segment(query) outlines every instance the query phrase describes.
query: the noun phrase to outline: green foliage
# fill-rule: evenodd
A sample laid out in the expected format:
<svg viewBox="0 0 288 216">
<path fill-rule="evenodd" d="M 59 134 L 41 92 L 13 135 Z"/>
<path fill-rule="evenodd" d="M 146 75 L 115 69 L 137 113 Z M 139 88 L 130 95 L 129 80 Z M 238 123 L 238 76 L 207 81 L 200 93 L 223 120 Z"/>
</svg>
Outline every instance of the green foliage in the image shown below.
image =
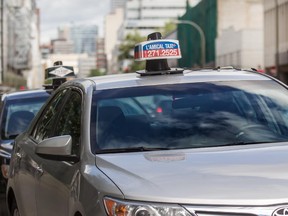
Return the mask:
<svg viewBox="0 0 288 216">
<path fill-rule="evenodd" d="M 135 72 L 136 71 L 143 70 L 145 67 L 145 61 L 137 61 L 136 63 L 136 61 L 131 65 L 130 70 L 130 72 Z"/>
<path fill-rule="evenodd" d="M 120 53 L 118 57 L 119 60 L 132 59 L 134 58 L 133 54 L 134 54 L 133 52 L 135 44 L 142 42 L 146 40 L 146 38 L 141 36 L 136 30 L 133 34 L 131 33 L 127 34 L 124 40 L 120 45 L 119 50 Z"/>
<path fill-rule="evenodd" d="M 94 69 L 90 70 L 89 78 L 90 77 L 97 76 L 100 76 L 105 75 L 98 69 Z"/>
<path fill-rule="evenodd" d="M 167 22 L 164 27 L 158 29 L 159 33 L 160 31 L 163 37 L 164 36 L 170 33 L 175 30 L 176 30 L 177 26 L 175 23 L 171 22 Z"/>
<path fill-rule="evenodd" d="M 9 71 L 10 72 L 5 73 L 3 84 L 7 86 L 12 87 L 18 89 L 19 89 L 20 86 L 26 86 L 27 84 L 27 83 L 26 79 L 22 76 L 21 76 Z"/>
<path fill-rule="evenodd" d="M 138 62 L 134 61 L 134 48 L 136 44 L 141 42 L 146 41 L 146 37 L 142 37 L 136 30 L 134 33 L 131 33 L 127 34 L 123 42 L 120 44 L 119 49 L 119 54 L 118 58 L 120 61 L 129 60 L 133 60 L 130 62 L 132 62 L 125 72 L 135 72 L 136 70 L 140 70 L 144 68 L 145 66 L 145 62 Z"/>
<path fill-rule="evenodd" d="M 52 79 L 46 79 L 44 82 L 45 85 L 51 85 L 52 83 Z"/>
</svg>

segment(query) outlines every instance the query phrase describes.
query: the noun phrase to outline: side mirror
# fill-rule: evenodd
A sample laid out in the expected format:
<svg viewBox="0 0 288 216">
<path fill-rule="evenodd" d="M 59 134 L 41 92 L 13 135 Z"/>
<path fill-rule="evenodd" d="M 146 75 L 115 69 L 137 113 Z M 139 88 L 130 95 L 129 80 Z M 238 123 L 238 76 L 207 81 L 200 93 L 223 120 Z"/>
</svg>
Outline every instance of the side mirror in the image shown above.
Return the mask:
<svg viewBox="0 0 288 216">
<path fill-rule="evenodd" d="M 64 136 L 59 136 L 46 139 L 40 142 L 37 146 L 35 151 L 37 155 L 46 159 L 52 160 L 63 161 L 69 161 L 78 162 L 79 160 L 78 156 L 72 155 L 72 137 L 69 135 L 62 135 Z"/>
</svg>

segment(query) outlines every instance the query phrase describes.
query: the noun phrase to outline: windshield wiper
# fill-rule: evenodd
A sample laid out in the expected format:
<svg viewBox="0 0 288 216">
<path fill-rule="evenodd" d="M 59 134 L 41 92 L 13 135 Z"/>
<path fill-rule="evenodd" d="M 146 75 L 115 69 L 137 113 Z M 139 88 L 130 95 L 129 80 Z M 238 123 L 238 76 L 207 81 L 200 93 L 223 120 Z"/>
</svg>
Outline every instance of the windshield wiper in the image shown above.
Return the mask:
<svg viewBox="0 0 288 216">
<path fill-rule="evenodd" d="M 147 147 L 142 146 L 138 147 L 132 147 L 124 148 L 110 149 L 106 149 L 100 150 L 96 153 L 116 153 L 133 152 L 137 152 L 152 151 L 165 150 L 169 150 L 172 148 L 158 147 Z"/>
<path fill-rule="evenodd" d="M 241 145 L 239 146 L 244 145 L 250 145 L 257 144 L 261 144 L 274 143 L 271 141 L 251 141 L 247 142 L 243 141 L 239 141 L 237 142 L 231 143 L 214 146 L 217 147 L 221 147 L 230 146 Z M 278 142 L 280 141 L 276 141 L 274 142 Z"/>
</svg>

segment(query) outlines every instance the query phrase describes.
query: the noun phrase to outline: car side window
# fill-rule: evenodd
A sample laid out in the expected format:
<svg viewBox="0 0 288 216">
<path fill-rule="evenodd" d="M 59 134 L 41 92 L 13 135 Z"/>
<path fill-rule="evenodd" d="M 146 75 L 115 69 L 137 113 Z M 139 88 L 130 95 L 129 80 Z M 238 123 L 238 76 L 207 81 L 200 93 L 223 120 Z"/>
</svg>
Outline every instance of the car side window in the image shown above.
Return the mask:
<svg viewBox="0 0 288 216">
<path fill-rule="evenodd" d="M 80 154 L 79 150 L 80 142 L 80 130 L 81 118 L 82 96 L 79 91 L 72 90 L 69 96 L 69 100 L 66 102 L 61 111 L 59 115 L 59 119 L 58 119 L 56 128 L 53 136 L 70 135 L 71 135 L 72 139 L 72 154 L 79 156 Z"/>
<path fill-rule="evenodd" d="M 63 103 L 68 92 L 68 91 L 69 90 L 65 89 L 64 90 L 60 92 L 56 95 L 54 97 L 50 102 L 42 114 L 39 120 L 34 128 L 32 132 L 32 137 L 38 142 L 39 142 L 50 137 L 51 137 L 53 131 L 55 127 L 55 120 L 58 116 L 58 114 L 61 108 L 61 104 Z"/>
</svg>

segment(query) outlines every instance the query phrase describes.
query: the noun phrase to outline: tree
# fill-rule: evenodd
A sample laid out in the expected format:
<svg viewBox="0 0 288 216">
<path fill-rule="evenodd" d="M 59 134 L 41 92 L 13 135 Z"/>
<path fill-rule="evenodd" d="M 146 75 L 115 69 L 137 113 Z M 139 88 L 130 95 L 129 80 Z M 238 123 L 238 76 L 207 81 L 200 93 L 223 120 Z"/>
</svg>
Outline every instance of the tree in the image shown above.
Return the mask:
<svg viewBox="0 0 288 216">
<path fill-rule="evenodd" d="M 166 22 L 168 23 L 165 23 L 164 27 L 158 29 L 159 33 L 160 31 L 162 35 L 165 36 L 170 33 L 174 31 L 175 29 L 176 31 L 177 25 L 175 23 L 171 22 Z"/>
<path fill-rule="evenodd" d="M 131 33 L 127 34 L 123 42 L 120 44 L 119 49 L 119 54 L 118 58 L 122 63 L 126 61 L 128 63 L 127 67 L 124 68 L 124 72 L 134 72 L 138 70 L 144 69 L 145 65 L 145 62 L 138 62 L 134 61 L 134 48 L 136 44 L 141 42 L 146 41 L 146 38 L 141 36 L 136 30 L 134 33 Z"/>
<path fill-rule="evenodd" d="M 89 78 L 90 77 L 97 76 L 100 76 L 105 75 L 98 69 L 94 69 L 90 70 Z"/>
</svg>

